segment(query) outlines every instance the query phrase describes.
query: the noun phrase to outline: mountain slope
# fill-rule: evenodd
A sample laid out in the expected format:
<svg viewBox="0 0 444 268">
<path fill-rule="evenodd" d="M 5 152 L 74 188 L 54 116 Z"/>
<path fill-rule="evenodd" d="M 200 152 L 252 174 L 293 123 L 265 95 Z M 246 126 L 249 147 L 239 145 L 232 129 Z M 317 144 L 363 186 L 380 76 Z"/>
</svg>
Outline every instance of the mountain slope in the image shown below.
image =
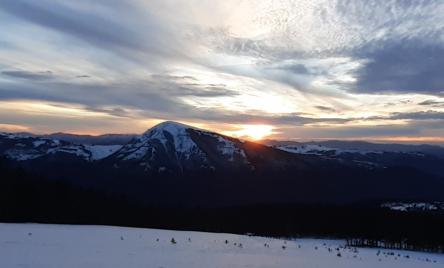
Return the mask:
<svg viewBox="0 0 444 268">
<path fill-rule="evenodd" d="M 0 155 L 4 155 L 8 158 L 19 161 L 35 160 L 40 159 L 66 160 L 93 161 L 102 159 L 117 151 L 122 146 L 118 145 L 91 145 L 75 144 L 70 142 L 62 141 L 57 139 L 43 138 L 30 135 L 22 134 L 0 133 Z"/>
<path fill-rule="evenodd" d="M 66 133 L 51 133 L 53 134 L 41 135 L 34 135 L 37 137 L 60 140 L 64 141 L 78 144 L 93 145 L 123 145 L 130 141 L 130 140 L 138 135 L 132 134 L 105 134 L 96 136 L 88 135 L 82 135 Z"/>
<path fill-rule="evenodd" d="M 316 155 L 325 158 L 351 162 L 365 166 L 372 167 L 399 167 L 414 168 L 423 172 L 432 174 L 436 176 L 442 176 L 444 173 L 444 148 L 439 146 L 427 145 L 388 144 L 380 144 L 358 141 L 329 141 L 307 142 L 281 141 L 269 141 L 264 142 L 274 148 L 288 152 L 301 155 Z"/>
<path fill-rule="evenodd" d="M 248 160 L 243 149 L 243 143 L 238 140 L 175 122 L 167 121 L 155 126 L 147 131 L 142 135 L 132 140 L 111 156 L 107 160 L 113 162 L 114 166 L 119 167 L 133 166 L 146 171 L 161 172 L 182 172 L 188 170 L 213 170 L 224 167 L 235 168 L 244 167 L 248 165 Z"/>
</svg>

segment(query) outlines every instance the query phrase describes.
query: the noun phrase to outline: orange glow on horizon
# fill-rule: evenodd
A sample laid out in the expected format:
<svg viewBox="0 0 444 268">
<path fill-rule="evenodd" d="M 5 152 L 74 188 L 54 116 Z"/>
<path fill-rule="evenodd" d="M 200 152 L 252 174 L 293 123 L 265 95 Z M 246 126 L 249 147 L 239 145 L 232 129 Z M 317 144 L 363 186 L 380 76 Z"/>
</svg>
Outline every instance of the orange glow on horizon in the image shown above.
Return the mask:
<svg viewBox="0 0 444 268">
<path fill-rule="evenodd" d="M 385 137 L 377 140 L 383 141 L 398 142 L 411 142 L 416 143 L 420 142 L 433 143 L 444 143 L 444 137 L 406 137 L 400 136 L 402 137 Z"/>
<path fill-rule="evenodd" d="M 225 131 L 225 134 L 235 137 L 239 138 L 243 138 L 256 141 L 263 139 L 273 134 L 273 131 L 274 127 L 270 125 L 240 125 L 238 130 L 230 131 Z"/>
<path fill-rule="evenodd" d="M 11 124 L 6 124 L 0 123 L 0 131 L 9 132 L 26 132 L 30 131 L 30 128 L 26 126 Z"/>
</svg>

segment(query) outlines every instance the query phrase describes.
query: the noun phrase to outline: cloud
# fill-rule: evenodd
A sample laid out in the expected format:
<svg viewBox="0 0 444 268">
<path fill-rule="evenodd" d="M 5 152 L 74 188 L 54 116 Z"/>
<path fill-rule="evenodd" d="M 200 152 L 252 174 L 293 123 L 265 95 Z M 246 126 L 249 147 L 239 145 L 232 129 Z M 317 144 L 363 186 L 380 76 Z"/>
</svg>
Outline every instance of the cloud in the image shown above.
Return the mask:
<svg viewBox="0 0 444 268">
<path fill-rule="evenodd" d="M 352 135 L 422 135 L 426 129 L 435 130 L 442 119 L 443 102 L 436 96 L 443 96 L 444 78 L 440 72 L 444 69 L 444 3 L 440 1 L 381 1 L 321 0 L 277 1 L 231 0 L 223 1 L 169 0 L 134 1 L 103 0 L 93 1 L 6 0 L 0 2 L 2 20 L 0 48 L 0 100 L 12 102 L 18 100 L 65 105 L 88 112 L 106 115 L 122 124 L 145 118 L 194 121 L 202 123 L 246 124 L 253 123 L 271 124 L 285 130 L 288 136 L 304 132 L 301 128 L 311 129 L 311 136 L 334 135 L 344 137 Z M 32 121 L 27 114 L 18 112 L 14 116 L 5 114 L 9 124 L 38 124 L 67 126 L 62 119 Z M 373 129 L 359 125 L 371 122 L 380 124 Z M 387 125 L 390 120 L 405 126 Z M 84 123 L 97 126 L 99 121 Z M 28 121 L 19 121 L 20 115 Z"/>
<path fill-rule="evenodd" d="M 74 77 L 78 78 L 91 78 L 91 76 L 87 75 L 78 75 Z"/>
<path fill-rule="evenodd" d="M 316 106 L 314 107 L 322 111 L 327 112 L 335 112 L 337 111 L 333 108 L 325 106 L 317 105 L 319 106 Z"/>
<path fill-rule="evenodd" d="M 156 87 L 166 92 L 171 96 L 178 96 L 183 97 L 187 96 L 202 97 L 216 97 L 233 96 L 240 95 L 237 91 L 228 89 L 225 84 L 203 83 L 196 78 L 192 76 L 180 76 L 161 74 L 163 75 L 156 74 L 151 76 L 150 83 L 153 85 L 150 87 Z"/>
<path fill-rule="evenodd" d="M 367 51 L 358 51 L 359 55 L 364 58 L 369 59 L 369 63 L 365 64 L 356 74 L 357 82 L 354 86 L 356 92 L 365 93 L 397 93 L 395 92 L 405 93 L 409 92 L 431 94 L 444 95 L 444 78 L 441 71 L 444 67 L 444 59 L 442 56 L 444 52 L 444 46 L 424 44 L 424 40 L 401 40 L 392 44 L 385 44 L 379 49 Z"/>
<path fill-rule="evenodd" d="M 419 105 L 428 106 L 440 107 L 444 107 L 444 101 L 433 100 L 429 99 L 431 100 L 426 100 L 422 102 L 418 103 Z"/>
<path fill-rule="evenodd" d="M 429 111 L 409 112 L 398 113 L 394 113 L 390 115 L 390 119 L 400 119 L 421 120 L 444 120 L 444 111 L 437 111 L 429 110 Z"/>
<path fill-rule="evenodd" d="M 183 101 L 184 97 L 216 98 L 224 96 L 237 96 L 237 92 L 229 89 L 223 84 L 200 83 L 197 79 L 191 76 L 154 75 L 142 80 L 116 81 L 103 83 L 103 82 L 90 81 L 83 83 L 64 81 L 49 81 L 43 80 L 39 83 L 30 83 L 19 81 L 0 81 L 0 100 L 27 100 L 56 102 L 74 104 L 83 106 L 86 110 L 105 113 L 113 116 L 139 118 L 143 117 L 152 118 L 186 118 L 199 117 L 197 109 Z"/>
<path fill-rule="evenodd" d="M 2 71 L 1 74 L 7 76 L 14 78 L 26 79 L 31 80 L 45 80 L 50 79 L 54 77 L 52 72 L 50 71 L 33 72 L 29 71 L 15 70 L 5 70 L 7 71 Z"/>
<path fill-rule="evenodd" d="M 342 124 L 350 121 L 353 119 L 340 118 L 314 117 L 303 114 L 296 113 L 288 114 L 272 114 L 250 113 L 234 112 L 218 109 L 203 109 L 200 111 L 194 111 L 196 112 L 183 116 L 190 116 L 185 119 L 193 119 L 214 122 L 220 122 L 228 124 L 264 124 L 277 126 L 281 125 L 292 126 L 300 126 L 317 123 L 336 124 Z"/>
<path fill-rule="evenodd" d="M 44 2 L 38 4 L 32 1 L 20 0 L 16 1 L 3 1 L 1 7 L 2 10 L 10 14 L 30 22 L 74 36 L 96 45 L 117 46 L 131 48 L 135 48 L 140 47 L 140 43 L 134 42 L 136 34 L 132 31 L 108 18 L 92 13 L 85 12 L 68 5 L 64 5 L 59 3 L 54 3 Z"/>
<path fill-rule="evenodd" d="M 272 80 L 291 86 L 295 89 L 314 94 L 331 94 L 331 90 L 346 90 L 353 93 L 380 94 L 415 93 L 444 95 L 444 79 L 440 72 L 444 67 L 444 61 L 442 55 L 444 51 L 444 4 L 439 1 L 356 1 L 342 0 L 334 2 L 330 1 L 309 2 L 301 1 L 297 3 L 281 1 L 250 7 L 255 15 L 246 20 L 247 24 L 257 22 L 267 30 L 259 35 L 245 38 L 232 36 L 232 31 L 222 29 L 213 33 L 213 44 L 220 53 L 237 56 L 246 56 L 256 59 L 258 64 L 247 68 L 243 65 L 240 71 L 230 65 L 231 71 L 241 75 Z M 336 59 L 347 59 L 347 62 L 329 64 Z M 340 63 L 343 68 L 336 68 Z M 261 10 L 265 5 L 267 10 Z"/>
<path fill-rule="evenodd" d="M 122 58 L 139 63 L 144 61 L 146 66 L 150 61 L 154 64 L 161 60 L 165 60 L 172 56 L 177 57 L 185 51 L 185 44 L 183 43 L 181 49 L 178 49 L 176 35 L 170 32 L 168 25 L 161 22 L 147 9 L 140 6 L 136 1 L 124 3 L 117 1 L 99 1 L 92 3 L 81 0 L 75 3 L 57 2 L 42 0 L 37 3 L 29 0 L 7 0 L 0 3 L 0 10 L 9 15 L 32 24 L 58 33 L 70 38 L 81 41 L 88 45 L 92 45 L 95 49 L 107 51 Z"/>
<path fill-rule="evenodd" d="M 327 139 L 364 139 L 368 140 L 383 137 L 415 136 L 420 136 L 424 129 L 408 125 L 382 125 L 380 126 L 351 126 L 329 127 L 322 127 L 320 130 L 318 127 L 310 126 L 283 127 L 279 127 L 274 130 L 278 133 L 284 133 L 276 135 L 276 139 L 284 139 L 290 137 L 297 137 L 304 140 Z"/>
</svg>

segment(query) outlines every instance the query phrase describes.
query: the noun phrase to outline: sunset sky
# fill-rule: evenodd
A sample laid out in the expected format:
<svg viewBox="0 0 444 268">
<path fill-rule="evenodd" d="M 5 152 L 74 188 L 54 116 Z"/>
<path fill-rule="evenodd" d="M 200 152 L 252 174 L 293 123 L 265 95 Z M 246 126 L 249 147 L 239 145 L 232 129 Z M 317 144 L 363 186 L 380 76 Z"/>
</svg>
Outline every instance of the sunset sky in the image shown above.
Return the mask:
<svg viewBox="0 0 444 268">
<path fill-rule="evenodd" d="M 140 133 L 162 120 L 175 120 L 231 135 L 250 138 L 303 139 L 353 139 L 444 143 L 444 1 L 401 0 L 397 1 L 363 0 L 246 1 L 145 0 L 124 1 L 118 0 L 77 1 L 23 0 L 1 0 L 0 8 L 0 131 L 65 132 L 92 134 L 113 133 Z"/>
</svg>

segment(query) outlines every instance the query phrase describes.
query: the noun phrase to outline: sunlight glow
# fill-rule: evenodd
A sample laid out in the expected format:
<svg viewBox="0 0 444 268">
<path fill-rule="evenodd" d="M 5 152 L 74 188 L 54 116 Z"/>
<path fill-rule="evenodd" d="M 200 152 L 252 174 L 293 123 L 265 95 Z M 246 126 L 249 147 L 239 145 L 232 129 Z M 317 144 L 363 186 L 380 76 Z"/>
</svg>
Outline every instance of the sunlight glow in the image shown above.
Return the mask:
<svg viewBox="0 0 444 268">
<path fill-rule="evenodd" d="M 30 128 L 26 126 L 19 125 L 13 124 L 6 124 L 0 123 L 0 131 L 11 132 L 25 132 L 30 130 Z"/>
<path fill-rule="evenodd" d="M 224 132 L 228 135 L 234 136 L 235 137 L 248 139 L 255 140 L 260 140 L 274 133 L 273 132 L 274 127 L 269 125 L 241 125 L 239 130 L 230 131 Z"/>
</svg>

